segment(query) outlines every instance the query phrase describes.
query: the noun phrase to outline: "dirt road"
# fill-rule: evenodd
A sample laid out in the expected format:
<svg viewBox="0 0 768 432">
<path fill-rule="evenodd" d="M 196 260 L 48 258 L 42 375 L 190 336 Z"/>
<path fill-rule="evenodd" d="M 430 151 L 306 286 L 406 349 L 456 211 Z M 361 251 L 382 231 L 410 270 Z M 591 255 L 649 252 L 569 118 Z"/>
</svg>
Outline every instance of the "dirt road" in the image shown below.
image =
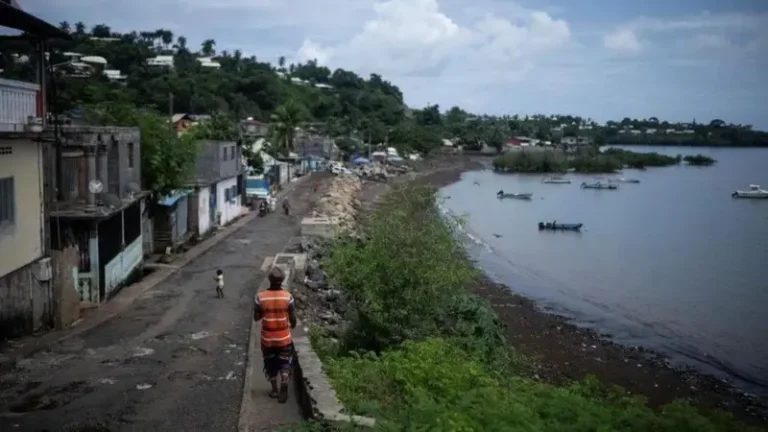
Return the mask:
<svg viewBox="0 0 768 432">
<path fill-rule="evenodd" d="M 147 291 L 124 312 L 98 326 L 18 362 L 16 368 L 0 375 L 0 431 L 84 430 L 121 431 L 237 431 L 252 309 L 252 298 L 264 276 L 259 268 L 265 258 L 282 251 L 288 241 L 299 234 L 301 216 L 307 213 L 319 195 L 312 192 L 315 179 L 304 179 L 289 194 L 293 215 L 288 217 L 278 212 L 254 220 L 238 230 L 155 287 Z M 264 430 L 274 430 L 301 418 L 295 399 L 282 406 L 265 396 L 264 403 L 272 403 L 276 406 L 258 427 Z M 216 299 L 213 281 L 216 269 L 222 269 L 225 276 L 225 299 Z"/>
</svg>

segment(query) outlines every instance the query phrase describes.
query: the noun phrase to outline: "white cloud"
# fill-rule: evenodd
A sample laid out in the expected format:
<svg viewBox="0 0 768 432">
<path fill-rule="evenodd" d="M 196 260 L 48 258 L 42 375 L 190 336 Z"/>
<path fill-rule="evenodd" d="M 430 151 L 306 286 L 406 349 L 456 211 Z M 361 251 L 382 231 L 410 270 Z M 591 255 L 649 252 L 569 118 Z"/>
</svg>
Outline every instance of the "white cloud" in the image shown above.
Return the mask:
<svg viewBox="0 0 768 432">
<path fill-rule="evenodd" d="M 490 67 L 489 62 L 506 64 L 510 69 L 508 75 L 522 77 L 534 67 L 538 55 L 557 49 L 569 41 L 571 34 L 568 24 L 564 20 L 554 19 L 544 12 L 526 11 L 517 17 L 521 23 L 514 23 L 508 18 L 495 15 L 486 10 L 485 16 L 463 26 L 442 10 L 436 0 L 388 0 L 374 6 L 374 16 L 363 24 L 359 32 L 347 40 L 332 46 L 321 47 L 311 41 L 305 41 L 305 45 L 324 53 L 332 52 L 333 56 L 329 61 L 341 66 L 379 72 L 396 76 L 404 76 L 427 73 L 440 75 L 447 71 L 476 70 Z M 302 49 L 298 56 L 306 55 L 307 49 Z"/>
<path fill-rule="evenodd" d="M 310 40 L 305 40 L 297 52 L 297 60 L 303 63 L 305 63 L 310 60 L 315 60 L 322 65 L 327 65 L 329 60 L 333 54 L 332 49 L 327 49 L 320 46 Z"/>
<path fill-rule="evenodd" d="M 633 31 L 629 29 L 620 29 L 612 33 L 605 35 L 603 39 L 603 44 L 605 48 L 627 54 L 636 54 L 642 51 L 643 46 Z"/>
</svg>

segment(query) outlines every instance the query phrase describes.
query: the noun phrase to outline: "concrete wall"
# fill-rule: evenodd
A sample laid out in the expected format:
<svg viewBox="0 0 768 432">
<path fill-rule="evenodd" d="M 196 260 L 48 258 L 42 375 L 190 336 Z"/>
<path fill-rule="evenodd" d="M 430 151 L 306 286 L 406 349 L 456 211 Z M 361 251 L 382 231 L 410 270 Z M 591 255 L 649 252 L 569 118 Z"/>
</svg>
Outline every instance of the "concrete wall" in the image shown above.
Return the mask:
<svg viewBox="0 0 768 432">
<path fill-rule="evenodd" d="M 64 184 L 62 187 L 64 191 L 77 190 L 80 199 L 87 195 L 87 164 L 85 154 L 77 153 L 86 148 L 99 149 L 100 155 L 97 155 L 97 178 L 103 183 L 105 192 L 110 193 L 122 198 L 129 194 L 128 184 L 132 183 L 141 187 L 141 137 L 139 128 L 117 127 L 67 126 L 61 128 L 64 156 L 62 163 Z M 77 197 L 65 197 L 66 201 Z M 67 158 L 67 154 L 72 156 Z"/>
<path fill-rule="evenodd" d="M 195 183 L 200 184 L 211 184 L 223 179 L 236 176 L 242 173 L 243 169 L 242 162 L 242 150 L 235 142 L 227 141 L 216 141 L 210 140 L 201 142 L 198 156 L 195 167 Z"/>
<path fill-rule="evenodd" d="M 78 256 L 79 252 L 76 246 L 72 246 L 59 250 L 52 250 L 53 274 L 53 323 L 55 327 L 60 329 L 68 326 L 78 319 L 80 315 L 80 296 L 78 290 L 78 266 L 79 260 Z"/>
<path fill-rule="evenodd" d="M 0 140 L 0 179 L 12 177 L 14 185 L 15 213 L 15 221 L 11 224 L 0 226 L 0 278 L 42 257 L 45 250 L 44 243 L 45 233 L 43 193 L 42 149 L 40 144 L 31 141 L 13 140 Z"/>
<path fill-rule="evenodd" d="M 208 187 L 204 186 L 199 189 L 198 200 L 198 221 L 197 229 L 198 235 L 202 235 L 208 231 L 211 227 L 210 208 L 210 191 Z"/>
<path fill-rule="evenodd" d="M 241 211 L 241 197 L 236 195 L 237 185 L 237 177 L 235 177 L 220 181 L 216 186 L 217 188 L 217 201 L 218 211 L 221 212 L 221 224 L 225 225 L 238 217 Z M 228 201 L 226 199 L 226 189 L 230 189 L 235 191 L 235 196 Z"/>
<path fill-rule="evenodd" d="M 51 325 L 52 307 L 52 295 L 50 282 L 38 282 L 35 273 L 36 264 L 31 264 L 20 268 L 0 278 L 0 339 L 25 335 Z M 8 255 L 4 250 L 3 257 Z"/>
<path fill-rule="evenodd" d="M 105 265 L 104 270 L 105 296 L 109 297 L 112 291 L 122 285 L 129 276 L 143 261 L 143 245 L 142 236 L 140 235 L 136 239 L 114 258 L 110 262 Z"/>
</svg>

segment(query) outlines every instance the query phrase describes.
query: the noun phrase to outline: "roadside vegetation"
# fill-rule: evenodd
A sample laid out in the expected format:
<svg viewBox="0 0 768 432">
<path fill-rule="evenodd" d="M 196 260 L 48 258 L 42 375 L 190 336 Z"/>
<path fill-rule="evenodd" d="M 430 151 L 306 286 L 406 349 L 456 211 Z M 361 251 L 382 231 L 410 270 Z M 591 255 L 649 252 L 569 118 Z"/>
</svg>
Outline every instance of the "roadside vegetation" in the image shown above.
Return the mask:
<svg viewBox="0 0 768 432">
<path fill-rule="evenodd" d="M 436 208 L 433 188 L 406 186 L 393 191 L 365 227 L 365 241 L 339 240 L 325 264 L 332 280 L 347 293 L 349 303 L 347 328 L 338 340 L 326 337 L 321 330 L 313 330 L 312 339 L 339 397 L 349 412 L 377 418 L 376 430 L 387 431 L 596 431 L 750 431 L 728 415 L 717 413 L 703 414 L 683 402 L 676 402 L 656 411 L 647 407 L 641 397 L 629 395 L 617 388 L 607 388 L 592 378 L 562 387 L 541 383 L 533 373 L 533 361 L 517 355 L 504 336 L 498 318 L 486 302 L 464 290 L 476 275 L 454 230 Z"/>
</svg>

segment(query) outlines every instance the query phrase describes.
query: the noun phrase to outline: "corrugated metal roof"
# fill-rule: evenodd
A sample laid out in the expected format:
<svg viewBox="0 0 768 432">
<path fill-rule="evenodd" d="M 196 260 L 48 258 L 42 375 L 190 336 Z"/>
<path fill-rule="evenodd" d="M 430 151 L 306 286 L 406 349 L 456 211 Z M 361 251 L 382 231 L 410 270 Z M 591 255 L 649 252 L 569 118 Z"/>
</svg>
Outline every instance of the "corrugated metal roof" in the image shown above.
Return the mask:
<svg viewBox="0 0 768 432">
<path fill-rule="evenodd" d="M 186 189 L 177 191 L 170 195 L 165 197 L 159 201 L 159 205 L 168 207 L 172 206 L 179 200 L 189 195 L 193 191 L 190 189 Z"/>
</svg>

